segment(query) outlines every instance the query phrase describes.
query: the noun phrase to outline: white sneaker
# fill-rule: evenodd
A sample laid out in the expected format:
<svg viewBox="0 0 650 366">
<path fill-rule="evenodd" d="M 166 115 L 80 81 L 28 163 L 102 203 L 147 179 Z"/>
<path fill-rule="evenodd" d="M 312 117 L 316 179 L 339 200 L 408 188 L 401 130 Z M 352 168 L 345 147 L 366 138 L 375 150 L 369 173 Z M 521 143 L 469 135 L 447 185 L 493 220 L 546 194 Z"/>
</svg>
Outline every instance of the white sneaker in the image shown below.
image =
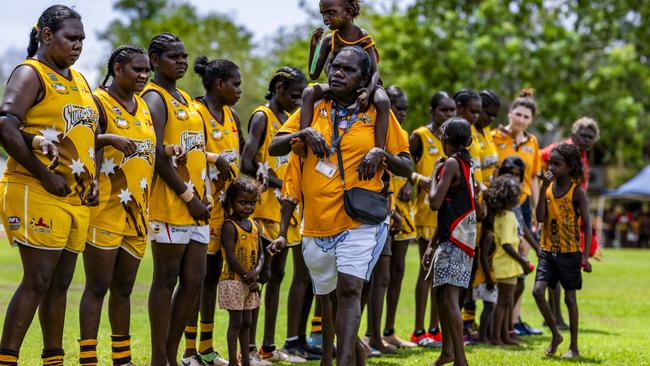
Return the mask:
<svg viewBox="0 0 650 366">
<path fill-rule="evenodd" d="M 257 350 L 256 350 L 249 352 L 249 354 L 250 366 L 269 366 L 273 364 L 270 361 L 263 359 L 261 355 L 259 354 Z"/>
<path fill-rule="evenodd" d="M 224 366 L 228 366 L 229 362 L 222 357 L 219 353 L 213 350 L 212 352 L 205 354 L 199 354 L 203 362 L 207 365 Z"/>
<path fill-rule="evenodd" d="M 308 362 L 304 358 L 297 356 L 289 354 L 286 350 L 282 349 L 276 349 L 269 353 L 263 352 L 263 359 L 267 361 L 278 362 L 303 363 Z"/>
<path fill-rule="evenodd" d="M 191 356 L 187 357 L 186 358 L 184 353 L 181 358 L 180 363 L 183 366 L 204 366 L 206 365 L 198 355 Z"/>
</svg>

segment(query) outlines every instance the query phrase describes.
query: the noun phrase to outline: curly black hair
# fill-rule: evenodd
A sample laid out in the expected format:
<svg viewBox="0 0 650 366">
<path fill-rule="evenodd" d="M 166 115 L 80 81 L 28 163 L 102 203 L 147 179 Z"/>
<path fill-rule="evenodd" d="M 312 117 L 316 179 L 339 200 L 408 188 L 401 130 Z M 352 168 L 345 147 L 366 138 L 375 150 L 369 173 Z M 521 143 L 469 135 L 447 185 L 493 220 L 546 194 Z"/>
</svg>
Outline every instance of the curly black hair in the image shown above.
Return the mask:
<svg viewBox="0 0 650 366">
<path fill-rule="evenodd" d="M 445 121 L 441 127 L 442 135 L 442 141 L 450 144 L 454 150 L 456 150 L 460 156 L 467 164 L 472 165 L 472 159 L 467 149 L 472 140 L 471 131 L 471 126 L 468 121 L 461 117 L 453 117 Z"/>
<path fill-rule="evenodd" d="M 505 176 L 501 176 L 492 180 L 486 192 L 484 200 L 488 210 L 488 217 L 493 217 L 504 211 L 512 208 L 517 205 L 521 192 L 520 184 L 510 177 Z"/>
<path fill-rule="evenodd" d="M 262 188 L 259 183 L 255 180 L 248 178 L 240 177 L 235 179 L 227 189 L 224 196 L 223 202 L 223 206 L 226 213 L 231 214 L 231 206 L 234 201 L 242 192 L 255 194 L 257 200 L 259 200 L 262 192 Z"/>
<path fill-rule="evenodd" d="M 268 87 L 268 91 L 264 99 L 270 100 L 275 94 L 275 86 L 277 82 L 282 82 L 282 86 L 286 89 L 293 85 L 307 84 L 307 80 L 305 75 L 299 68 L 289 66 L 285 66 L 280 68 L 276 71 L 272 77 Z"/>
<path fill-rule="evenodd" d="M 114 77 L 114 64 L 126 64 L 131 60 L 134 55 L 139 54 L 145 55 L 147 54 L 142 47 L 126 44 L 115 49 L 110 55 L 107 67 L 107 73 L 101 85 L 105 87 L 110 77 Z"/>
<path fill-rule="evenodd" d="M 200 56 L 195 59 L 194 70 L 201 78 L 204 87 L 207 91 L 212 85 L 212 84 L 218 80 L 227 80 L 236 76 L 239 68 L 236 64 L 228 60 L 219 59 L 210 61 L 206 56 Z"/>
<path fill-rule="evenodd" d="M 353 18 L 357 18 L 360 15 L 361 5 L 362 0 L 344 0 L 345 5 L 351 8 L 351 13 Z"/>
<path fill-rule="evenodd" d="M 574 144 L 563 143 L 556 146 L 551 153 L 556 152 L 561 155 L 566 164 L 569 166 L 569 175 L 573 181 L 579 184 L 583 182 L 584 176 L 584 169 L 581 154 L 579 149 Z"/>
</svg>

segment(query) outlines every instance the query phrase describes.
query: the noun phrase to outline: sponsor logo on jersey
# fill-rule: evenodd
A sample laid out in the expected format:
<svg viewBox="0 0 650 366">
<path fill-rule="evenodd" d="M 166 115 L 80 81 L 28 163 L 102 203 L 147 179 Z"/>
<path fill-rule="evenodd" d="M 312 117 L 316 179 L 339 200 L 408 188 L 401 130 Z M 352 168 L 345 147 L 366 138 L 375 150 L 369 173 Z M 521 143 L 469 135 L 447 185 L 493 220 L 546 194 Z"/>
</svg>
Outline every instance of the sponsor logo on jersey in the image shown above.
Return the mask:
<svg viewBox="0 0 650 366">
<path fill-rule="evenodd" d="M 430 146 L 428 150 L 428 152 L 431 156 L 432 155 L 438 154 L 439 150 L 438 148 L 434 146 Z"/>
<path fill-rule="evenodd" d="M 322 108 L 319 113 L 320 117 L 323 118 L 328 118 L 328 113 L 326 108 Z"/>
<path fill-rule="evenodd" d="M 39 217 L 38 220 L 34 218 L 31 219 L 29 226 L 30 230 L 37 232 L 46 233 L 51 233 L 53 230 L 53 223 L 51 218 L 48 223 L 43 217 Z"/>
<path fill-rule="evenodd" d="M 288 163 L 290 154 L 285 154 L 287 155 L 279 156 L 277 157 L 276 161 L 276 165 L 275 169 L 276 169 L 283 165 Z"/>
<path fill-rule="evenodd" d="M 188 153 L 193 150 L 198 150 L 203 151 L 205 146 L 203 131 L 183 131 L 181 135 L 181 145 Z"/>
<path fill-rule="evenodd" d="M 84 106 L 73 104 L 67 104 L 63 109 L 63 117 L 66 122 L 66 134 L 73 128 L 79 125 L 85 126 L 89 128 L 94 129 L 98 117 L 97 112 L 92 106 Z"/>
<path fill-rule="evenodd" d="M 174 233 L 186 233 L 188 232 L 188 228 L 184 227 L 180 227 L 172 226 L 171 228 L 171 232 Z"/>
<path fill-rule="evenodd" d="M 118 128 L 123 129 L 127 129 L 130 127 L 128 121 L 121 117 L 116 117 L 114 121 L 115 124 Z"/>
<path fill-rule="evenodd" d="M 188 112 L 183 109 L 177 109 L 175 112 L 175 114 L 176 118 L 180 120 L 184 120 L 188 119 Z"/>
<path fill-rule="evenodd" d="M 58 79 L 57 76 L 53 73 L 47 73 L 47 75 L 51 80 L 55 82 L 59 80 Z"/>
<path fill-rule="evenodd" d="M 57 92 L 61 94 L 68 94 L 69 92 L 69 91 L 66 87 L 66 86 L 60 83 L 56 83 L 52 84 L 52 86 L 55 90 Z"/>
<path fill-rule="evenodd" d="M 140 140 L 134 139 L 130 139 L 135 143 L 136 147 L 136 151 L 132 154 L 124 157 L 120 165 L 124 165 L 128 161 L 134 158 L 140 158 L 146 160 L 150 165 L 154 165 L 155 153 L 155 145 L 150 139 Z"/>
<path fill-rule="evenodd" d="M 12 230 L 17 230 L 20 228 L 21 222 L 20 218 L 16 216 L 10 216 L 8 217 L 9 229 Z"/>
<path fill-rule="evenodd" d="M 119 116 L 121 116 L 123 114 L 120 107 L 116 106 L 112 106 L 111 109 Z"/>
<path fill-rule="evenodd" d="M 213 129 L 211 135 L 212 139 L 219 141 L 223 139 L 224 137 L 222 130 L 218 129 Z"/>
</svg>

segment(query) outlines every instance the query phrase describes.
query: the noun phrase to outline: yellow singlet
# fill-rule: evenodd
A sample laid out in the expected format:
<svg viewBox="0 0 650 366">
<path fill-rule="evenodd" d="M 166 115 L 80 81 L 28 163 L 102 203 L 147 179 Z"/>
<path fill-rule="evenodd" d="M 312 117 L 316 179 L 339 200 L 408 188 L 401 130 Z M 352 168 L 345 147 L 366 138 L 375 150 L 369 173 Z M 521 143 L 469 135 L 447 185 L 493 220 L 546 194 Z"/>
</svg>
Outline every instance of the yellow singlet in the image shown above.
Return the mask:
<svg viewBox="0 0 650 366">
<path fill-rule="evenodd" d="M 259 106 L 253 112 L 253 114 L 261 111 L 265 114 L 267 122 L 266 127 L 266 133 L 262 142 L 256 154 L 257 161 L 264 164 L 269 168 L 269 172 L 273 172 L 280 180 L 284 179 L 286 169 L 289 158 L 289 154 L 282 156 L 271 156 L 268 152 L 268 148 L 273 137 L 278 131 L 282 125 L 278 118 L 271 109 L 265 106 Z M 269 187 L 262 195 L 261 201 L 255 211 L 253 217 L 257 219 L 265 219 L 280 222 L 281 218 L 281 209 L 280 198 L 282 193 L 280 189 Z"/>
<path fill-rule="evenodd" d="M 471 126 L 472 136 L 472 144 L 467 148 L 473 163 L 472 168 L 473 173 L 475 182 L 483 182 L 484 180 L 482 175 L 481 164 L 481 150 L 478 139 L 477 135 L 478 133 L 474 125 Z"/>
<path fill-rule="evenodd" d="M 416 231 L 414 219 L 414 205 L 412 201 L 405 202 L 398 199 L 399 193 L 406 183 L 408 178 L 398 176 L 391 174 L 391 189 L 393 193 L 392 198 L 392 202 L 394 202 L 394 209 L 402 218 L 402 230 L 395 235 L 395 240 L 406 240 L 415 238 L 416 234 Z M 402 130 L 405 139 L 408 139 L 408 134 L 406 131 Z"/>
<path fill-rule="evenodd" d="M 494 172 L 498 166 L 499 157 L 496 146 L 493 140 L 491 130 L 489 127 L 485 127 L 480 131 L 476 130 L 475 138 L 476 138 L 480 148 L 480 152 L 482 180 L 480 183 L 488 186 L 493 178 Z"/>
<path fill-rule="evenodd" d="M 25 132 L 42 136 L 55 143 L 59 151 L 60 161 L 55 171 L 64 177 L 71 190 L 71 194 L 65 197 L 56 197 L 59 201 L 73 205 L 85 205 L 95 174 L 95 132 L 98 120 L 98 112 L 89 86 L 84 77 L 72 68 L 69 69 L 69 78 L 65 77 L 38 60 L 29 59 L 20 64 L 30 66 L 37 74 L 43 87 L 43 98 L 29 109 L 21 126 Z M 46 193 L 39 180 L 34 177 L 10 156 L 2 182 L 22 184 Z M 50 164 L 49 159 L 36 149 L 33 154 L 46 166 Z"/>
<path fill-rule="evenodd" d="M 553 251 L 561 253 L 572 253 L 580 251 L 580 228 L 579 221 L 580 217 L 573 202 L 574 194 L 577 185 L 573 182 L 567 193 L 560 197 L 555 197 L 552 190 L 556 183 L 553 183 L 546 192 L 546 213 L 543 226 L 542 236 L 540 244 L 541 249 L 548 251 Z"/>
<path fill-rule="evenodd" d="M 127 156 L 112 146 L 105 146 L 99 177 L 99 205 L 90 209 L 92 227 L 127 236 L 145 236 L 147 232 L 149 198 L 155 162 L 156 137 L 150 113 L 146 104 L 139 96 L 135 96 L 136 104 L 135 110 L 130 111 L 124 106 L 104 87 L 100 87 L 93 92 L 99 102 L 106 122 L 106 134 L 114 134 L 129 138 L 136 143 L 137 148 L 134 154 Z"/>
<path fill-rule="evenodd" d="M 416 164 L 415 171 L 429 179 L 432 175 L 435 163 L 438 159 L 445 156 L 441 141 L 435 136 L 427 126 L 422 126 L 413 131 L 421 140 L 422 144 L 422 155 Z M 437 213 L 429 208 L 428 198 L 429 192 L 422 190 L 418 190 L 415 207 L 415 223 L 417 226 L 432 227 L 437 227 Z"/>
<path fill-rule="evenodd" d="M 187 164 L 176 167 L 176 171 L 187 187 L 193 190 L 198 199 L 202 199 L 206 192 L 205 179 L 207 175 L 206 166 L 204 128 L 203 121 L 196 108 L 195 102 L 184 91 L 177 89 L 184 100 L 180 101 L 162 87 L 151 80 L 140 95 L 150 92 L 158 93 L 165 101 L 167 119 L 162 143 L 166 145 L 173 144 L 180 144 L 187 152 Z M 153 178 L 149 220 L 163 222 L 175 225 L 206 225 L 202 222 L 197 223 L 190 215 L 184 202 L 167 184 L 167 183 L 157 175 Z"/>
<path fill-rule="evenodd" d="M 235 256 L 238 261 L 246 272 L 251 271 L 258 262 L 259 258 L 259 231 L 254 220 L 248 219 L 251 224 L 251 230 L 247 231 L 240 226 L 233 220 L 228 219 L 225 221 L 233 224 L 236 230 Z M 220 278 L 221 281 L 226 280 L 241 280 L 240 274 L 230 269 L 230 265 L 226 259 L 223 265 L 223 269 Z M 223 258 L 226 258 L 225 249 L 222 249 Z"/>
</svg>

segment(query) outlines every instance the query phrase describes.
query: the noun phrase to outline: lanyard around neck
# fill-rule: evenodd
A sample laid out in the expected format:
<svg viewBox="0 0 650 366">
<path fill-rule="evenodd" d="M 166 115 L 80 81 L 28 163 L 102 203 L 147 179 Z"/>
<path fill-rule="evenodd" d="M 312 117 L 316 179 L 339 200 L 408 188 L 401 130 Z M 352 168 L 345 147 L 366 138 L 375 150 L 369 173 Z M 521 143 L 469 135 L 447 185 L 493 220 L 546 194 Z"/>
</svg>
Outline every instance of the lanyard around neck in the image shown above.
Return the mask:
<svg viewBox="0 0 650 366">
<path fill-rule="evenodd" d="M 359 112 L 359 107 L 356 103 L 347 108 L 343 107 L 340 111 L 338 108 L 338 104 L 333 101 L 331 110 L 332 132 L 332 144 L 330 149 L 330 153 L 333 154 L 339 146 L 343 135 L 347 133 L 351 128 L 354 123 L 359 122 L 357 115 Z M 344 122 L 339 119 L 341 117 L 348 117 L 344 126 L 340 125 Z M 340 126 L 343 130 L 340 135 L 335 133 Z M 350 109 L 352 109 L 352 113 L 350 114 Z"/>
</svg>

